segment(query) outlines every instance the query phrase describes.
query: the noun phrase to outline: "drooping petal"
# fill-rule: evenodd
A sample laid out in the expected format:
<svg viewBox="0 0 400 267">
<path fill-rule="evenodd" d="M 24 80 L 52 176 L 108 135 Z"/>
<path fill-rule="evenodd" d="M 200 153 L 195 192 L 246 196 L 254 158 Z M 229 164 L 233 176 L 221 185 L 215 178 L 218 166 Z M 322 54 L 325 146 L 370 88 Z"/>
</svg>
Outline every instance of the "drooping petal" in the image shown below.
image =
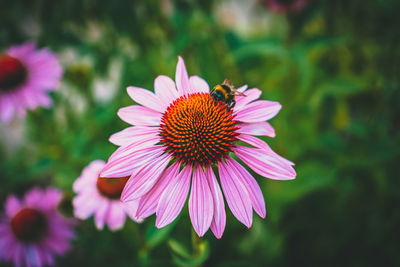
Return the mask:
<svg viewBox="0 0 400 267">
<path fill-rule="evenodd" d="M 123 209 L 121 203 L 115 201 L 110 203 L 110 209 L 107 216 L 107 223 L 110 230 L 115 231 L 122 228 L 125 222 L 126 217 Z"/>
<path fill-rule="evenodd" d="M 148 90 L 142 88 L 131 86 L 127 88 L 128 95 L 136 102 L 141 105 L 149 108 L 156 111 L 160 112 L 164 112 L 167 107 L 164 103 L 160 101 L 159 97 Z"/>
<path fill-rule="evenodd" d="M 129 106 L 122 108 L 120 108 L 117 114 L 124 121 L 132 125 L 143 126 L 156 126 L 160 125 L 161 119 L 162 114 L 158 112 L 146 107 L 137 105 L 131 105 L 133 106 Z"/>
<path fill-rule="evenodd" d="M 243 147 L 245 146 L 237 146 L 234 150 L 235 154 L 245 163 L 253 170 L 260 175 L 271 179 L 282 180 L 290 180 L 296 178 L 296 173 L 292 166 L 288 162 L 284 161 L 267 151 L 262 149 Z"/>
<path fill-rule="evenodd" d="M 260 139 L 256 137 L 250 135 L 242 134 L 241 134 L 236 137 L 239 139 L 239 140 L 258 148 L 260 148 L 270 153 L 274 156 L 278 158 L 287 164 L 292 165 L 294 165 L 294 163 L 284 158 L 273 151 L 267 143 Z"/>
<path fill-rule="evenodd" d="M 212 169 L 211 165 L 205 166 L 205 172 L 211 192 L 214 206 L 213 211 L 214 209 L 214 215 L 210 227 L 212 231 L 217 238 L 221 238 L 225 228 L 226 222 L 226 217 L 224 201 L 223 197 L 222 192 Z"/>
<path fill-rule="evenodd" d="M 110 208 L 110 203 L 108 203 L 108 201 L 104 199 L 99 199 L 99 205 L 97 210 L 96 208 L 94 219 L 96 227 L 98 230 L 102 230 L 106 221 L 106 217 L 108 212 Z"/>
<path fill-rule="evenodd" d="M 236 218 L 250 229 L 252 222 L 252 205 L 251 200 L 248 193 L 245 185 L 239 180 L 233 178 L 235 177 L 226 164 L 222 160 L 218 164 L 218 168 L 220 176 L 221 185 L 227 202 L 230 209 Z"/>
<path fill-rule="evenodd" d="M 245 96 L 236 96 L 235 101 L 236 99 L 236 103 L 234 108 L 235 112 L 236 112 L 242 109 L 249 103 L 253 101 L 258 99 L 261 95 L 262 94 L 261 90 L 260 90 L 256 88 L 252 88 L 254 89 L 250 89 L 245 92 Z"/>
<path fill-rule="evenodd" d="M 176 88 L 175 83 L 170 77 L 162 75 L 160 75 L 155 79 L 154 84 L 155 92 L 156 94 L 163 103 L 168 107 L 174 100 L 178 98 L 178 92 Z"/>
<path fill-rule="evenodd" d="M 193 226 L 197 234 L 201 237 L 205 234 L 209 228 L 211 224 L 213 217 L 213 200 L 211 192 L 208 183 L 207 179 L 203 171 L 201 166 L 196 165 L 193 172 L 192 184 L 191 189 L 191 193 L 189 199 L 189 213 L 191 220 Z"/>
<path fill-rule="evenodd" d="M 251 174 L 241 165 L 232 158 L 229 157 L 225 160 L 238 179 L 245 185 L 251 201 L 253 207 L 256 212 L 260 217 L 265 218 L 266 212 L 265 203 L 263 195 L 261 190 L 257 182 Z"/>
<path fill-rule="evenodd" d="M 153 187 L 157 180 L 165 169 L 171 159 L 171 155 L 167 154 L 163 154 L 157 158 L 157 160 L 150 162 L 143 168 L 135 174 L 131 176 L 125 186 L 121 195 L 121 200 L 125 202 L 130 201 L 137 199 L 141 197 L 145 194 Z"/>
<path fill-rule="evenodd" d="M 159 201 L 156 212 L 156 227 L 161 228 L 167 225 L 173 221 L 179 214 L 183 207 L 188 195 L 189 190 L 192 171 L 192 164 L 187 164 L 179 174 L 175 177 L 173 179 L 163 192 Z"/>
<path fill-rule="evenodd" d="M 157 206 L 161 196 L 165 189 L 170 183 L 173 178 L 176 177 L 179 172 L 180 162 L 176 162 L 165 170 L 161 177 L 157 181 L 150 191 L 143 196 L 140 200 L 136 216 L 139 218 L 145 218 L 155 213 L 157 208 Z"/>
<path fill-rule="evenodd" d="M 236 126 L 240 129 L 236 130 L 237 133 L 261 136 L 275 137 L 276 136 L 275 131 L 271 125 L 267 122 L 265 121 L 261 121 L 263 122 L 251 123 L 241 123 Z"/>
<path fill-rule="evenodd" d="M 164 152 L 164 148 L 161 146 L 156 146 L 152 147 L 144 148 L 139 150 L 135 150 L 135 147 L 130 147 L 128 151 L 117 151 L 112 155 L 107 163 L 104 167 L 100 174 L 101 177 L 113 177 L 111 178 L 119 177 L 123 177 L 130 176 L 134 173 L 145 167 L 148 162 L 152 162 L 158 158 Z"/>
<path fill-rule="evenodd" d="M 132 143 L 136 142 L 140 142 L 153 140 L 155 142 L 151 144 L 155 144 L 159 141 L 158 134 L 159 130 L 158 127 L 133 126 L 125 129 L 112 135 L 109 139 L 110 142 L 116 145 L 121 146 L 126 146 Z"/>
<path fill-rule="evenodd" d="M 175 78 L 176 86 L 178 90 L 178 94 L 181 96 L 186 95 L 191 93 L 191 91 L 188 74 L 185 65 L 184 60 L 179 55 L 178 59 L 178 63 L 176 69 L 176 73 Z"/>
<path fill-rule="evenodd" d="M 202 93 L 209 93 L 210 89 L 208 83 L 203 79 L 198 76 L 191 76 L 189 80 L 191 91 L 191 93 L 197 93 L 195 92 Z"/>
<path fill-rule="evenodd" d="M 260 122 L 268 120 L 272 118 L 280 111 L 281 107 L 280 103 L 273 101 L 262 100 L 258 100 L 247 105 L 242 109 L 235 113 L 237 115 L 235 119 L 240 121 L 249 123 Z"/>
</svg>

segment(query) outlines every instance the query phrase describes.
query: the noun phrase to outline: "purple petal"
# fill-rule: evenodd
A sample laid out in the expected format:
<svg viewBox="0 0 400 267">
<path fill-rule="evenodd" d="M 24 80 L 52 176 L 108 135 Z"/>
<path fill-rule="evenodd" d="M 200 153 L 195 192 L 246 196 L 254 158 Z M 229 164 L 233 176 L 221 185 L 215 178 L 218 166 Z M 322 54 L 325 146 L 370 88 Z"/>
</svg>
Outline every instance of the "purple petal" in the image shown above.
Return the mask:
<svg viewBox="0 0 400 267">
<path fill-rule="evenodd" d="M 226 217 L 224 201 L 223 196 L 221 190 L 214 173 L 210 165 L 205 167 L 205 173 L 208 181 L 212 196 L 214 205 L 214 214 L 212 222 L 210 227 L 212 231 L 217 238 L 221 238 L 225 228 L 226 222 Z"/>
<path fill-rule="evenodd" d="M 191 76 L 189 79 L 191 91 L 193 93 L 197 92 L 202 93 L 209 93 L 210 90 L 209 87 L 208 83 L 203 79 L 198 76 Z"/>
<path fill-rule="evenodd" d="M 125 108 L 120 108 L 117 114 L 124 121 L 132 125 L 145 126 L 156 126 L 160 125 L 161 119 L 162 114 L 149 108 L 137 105 L 131 105 L 133 106 L 123 107 Z"/>
<path fill-rule="evenodd" d="M 135 174 L 131 176 L 125 186 L 121 195 L 121 200 L 125 202 L 137 199 L 141 197 L 149 191 L 153 187 L 155 183 L 167 166 L 172 157 L 168 154 L 163 154 L 153 161 L 154 162 L 149 161 L 145 167 Z"/>
<path fill-rule="evenodd" d="M 263 122 L 251 123 L 241 123 L 236 126 L 240 128 L 239 129 L 235 131 L 238 133 L 260 136 L 276 137 L 275 131 L 271 125 L 268 122 L 264 121 Z"/>
<path fill-rule="evenodd" d="M 105 177 L 109 177 L 113 178 L 118 177 L 123 177 L 130 176 L 138 171 L 144 167 L 147 163 L 155 160 L 164 153 L 164 148 L 161 146 L 155 146 L 137 150 L 135 150 L 135 147 L 130 147 L 128 151 L 117 151 L 112 155 L 107 163 L 104 167 L 99 176 Z"/>
<path fill-rule="evenodd" d="M 186 95 L 191 93 L 191 91 L 188 74 L 185 65 L 184 60 L 179 55 L 178 59 L 178 63 L 176 69 L 176 73 L 175 80 L 177 89 L 180 96 Z"/>
<path fill-rule="evenodd" d="M 156 227 L 161 228 L 167 225 L 173 221 L 178 216 L 184 205 L 189 191 L 192 171 L 192 164 L 187 164 L 180 173 L 180 174 L 173 178 L 173 179 L 164 191 L 160 199 L 157 207 L 156 216 Z"/>
<path fill-rule="evenodd" d="M 202 237 L 209 228 L 211 224 L 213 217 L 213 201 L 211 192 L 205 175 L 203 171 L 201 166 L 196 165 L 194 169 L 193 174 L 191 192 L 189 199 L 189 213 L 191 220 L 193 226 L 198 236 Z"/>
<path fill-rule="evenodd" d="M 252 88 L 254 89 L 250 89 L 245 92 L 245 96 L 236 96 L 236 104 L 234 108 L 234 112 L 235 110 L 236 112 L 242 109 L 249 103 L 253 101 L 258 99 L 261 95 L 262 94 L 261 90 L 260 90 L 256 88 Z"/>
<path fill-rule="evenodd" d="M 158 135 L 159 131 L 158 127 L 145 127 L 133 126 L 125 129 L 112 135 L 109 139 L 110 142 L 116 145 L 121 146 L 126 146 L 132 143 L 137 142 L 149 141 L 153 140 L 155 142 L 151 143 L 154 144 L 158 143 L 160 139 Z"/>
<path fill-rule="evenodd" d="M 252 175 L 241 165 L 232 158 L 229 157 L 225 160 L 235 174 L 238 179 L 245 185 L 250 198 L 252 203 L 252 205 L 257 214 L 263 218 L 266 216 L 266 211 L 264 198 L 261 190 L 258 184 Z"/>
<path fill-rule="evenodd" d="M 232 212 L 237 219 L 249 228 L 251 227 L 252 221 L 252 203 L 246 188 L 244 184 L 239 180 L 234 178 L 235 175 L 233 173 L 224 162 L 220 161 L 218 164 L 218 167 L 222 189 L 229 207 Z"/>
<path fill-rule="evenodd" d="M 174 100 L 178 98 L 178 92 L 176 88 L 175 83 L 170 77 L 162 75 L 160 75 L 155 79 L 154 84 L 155 92 L 159 99 L 164 102 L 164 105 L 169 106 Z"/>
<path fill-rule="evenodd" d="M 141 88 L 131 86 L 127 88 L 128 95 L 136 102 L 141 105 L 149 108 L 159 112 L 164 112 L 167 107 L 162 101 L 160 101 L 159 97 L 148 90 Z"/>
<path fill-rule="evenodd" d="M 296 173 L 292 166 L 287 162 L 282 160 L 278 157 L 263 149 L 251 148 L 240 146 L 236 146 L 234 151 L 237 156 L 253 170 L 260 175 L 271 179 L 282 180 L 290 180 L 296 178 Z"/>
<path fill-rule="evenodd" d="M 155 213 L 157 208 L 158 203 L 160 199 L 161 195 L 174 177 L 176 177 L 179 172 L 180 164 L 179 162 L 175 162 L 175 163 L 165 170 L 161 177 L 160 177 L 156 183 L 148 193 L 143 196 L 140 200 L 136 215 L 139 218 L 145 218 Z"/>
<path fill-rule="evenodd" d="M 21 208 L 21 204 L 18 198 L 14 195 L 10 195 L 7 199 L 5 205 L 5 211 L 7 216 L 11 217 Z"/>
<path fill-rule="evenodd" d="M 258 100 L 247 105 L 242 109 L 235 113 L 237 115 L 235 119 L 240 121 L 249 123 L 260 122 L 268 120 L 274 117 L 280 110 L 282 106 L 278 102 L 263 100 Z"/>
</svg>

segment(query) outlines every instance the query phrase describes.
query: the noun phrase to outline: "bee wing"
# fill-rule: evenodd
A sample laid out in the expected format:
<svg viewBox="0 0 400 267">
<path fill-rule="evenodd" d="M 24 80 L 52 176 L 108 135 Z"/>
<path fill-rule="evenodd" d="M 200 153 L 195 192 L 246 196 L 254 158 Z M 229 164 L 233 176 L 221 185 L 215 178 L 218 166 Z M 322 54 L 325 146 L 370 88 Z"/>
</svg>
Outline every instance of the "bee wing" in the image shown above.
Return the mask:
<svg viewBox="0 0 400 267">
<path fill-rule="evenodd" d="M 226 78 L 223 82 L 223 83 L 221 84 L 226 85 L 231 88 L 234 88 L 232 81 L 228 78 Z"/>
<path fill-rule="evenodd" d="M 234 94 L 238 96 L 245 96 L 243 97 L 247 96 L 243 93 L 239 91 L 238 92 L 235 88 L 235 90 L 233 90 Z"/>
</svg>

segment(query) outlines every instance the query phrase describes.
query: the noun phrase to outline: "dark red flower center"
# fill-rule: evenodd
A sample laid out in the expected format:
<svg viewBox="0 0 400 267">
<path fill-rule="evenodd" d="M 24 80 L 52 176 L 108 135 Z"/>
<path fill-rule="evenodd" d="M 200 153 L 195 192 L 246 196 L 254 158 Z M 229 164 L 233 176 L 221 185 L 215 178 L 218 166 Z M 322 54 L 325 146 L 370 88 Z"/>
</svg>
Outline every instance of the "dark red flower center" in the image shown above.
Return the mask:
<svg viewBox="0 0 400 267">
<path fill-rule="evenodd" d="M 9 91 L 24 83 L 27 77 L 27 70 L 25 66 L 21 62 L 21 61 L 16 58 L 12 57 L 8 55 L 0 55 L 0 91 Z"/>
<path fill-rule="evenodd" d="M 203 165 L 215 163 L 230 152 L 237 138 L 236 127 L 237 122 L 232 114 L 232 110 L 228 109 L 226 104 L 220 101 L 216 102 L 208 93 L 196 93 L 187 96 L 183 96 L 175 100 L 167 109 L 162 118 L 161 128 L 160 126 L 161 143 L 166 146 L 166 150 L 173 154 L 175 158 L 186 163 L 197 163 Z"/>
<path fill-rule="evenodd" d="M 17 213 L 13 216 L 10 222 L 11 228 L 14 235 L 18 240 L 24 243 L 29 243 L 41 241 L 46 234 L 48 229 L 48 222 L 45 214 L 38 210 L 33 208 L 23 208 Z"/>
<path fill-rule="evenodd" d="M 110 199 L 120 199 L 122 191 L 123 191 L 124 187 L 127 182 L 129 178 L 130 177 L 113 178 L 109 178 L 99 177 L 97 181 L 97 188 L 100 194 Z"/>
</svg>

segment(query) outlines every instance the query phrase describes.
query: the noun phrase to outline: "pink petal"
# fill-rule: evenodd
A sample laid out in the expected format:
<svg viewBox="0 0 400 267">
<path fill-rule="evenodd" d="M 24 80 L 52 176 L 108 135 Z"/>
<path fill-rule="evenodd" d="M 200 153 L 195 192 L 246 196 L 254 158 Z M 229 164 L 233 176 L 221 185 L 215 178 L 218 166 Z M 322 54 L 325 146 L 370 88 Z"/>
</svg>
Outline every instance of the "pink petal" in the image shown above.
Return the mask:
<svg viewBox="0 0 400 267">
<path fill-rule="evenodd" d="M 296 178 L 296 173 L 292 166 L 269 152 L 262 149 L 244 147 L 242 146 L 236 146 L 234 151 L 237 156 L 253 170 L 260 175 L 271 179 L 282 180 L 290 180 Z"/>
<path fill-rule="evenodd" d="M 126 146 L 132 143 L 137 142 L 151 141 L 152 140 L 151 144 L 155 144 L 159 142 L 160 139 L 158 135 L 159 131 L 158 127 L 133 126 L 125 129 L 112 135 L 109 139 L 110 142 L 116 145 L 121 146 Z"/>
<path fill-rule="evenodd" d="M 110 230 L 115 231 L 122 228 L 125 222 L 126 217 L 124 211 L 120 202 L 115 201 L 110 204 L 110 208 L 109 212 L 107 216 L 107 223 Z"/>
<path fill-rule="evenodd" d="M 131 176 L 132 174 L 137 172 L 145 166 L 148 162 L 152 162 L 164 153 L 164 148 L 161 146 L 155 146 L 137 150 L 135 150 L 133 146 L 128 152 L 122 151 L 117 151 L 110 157 L 109 161 L 105 166 L 101 172 L 99 176 L 106 177 L 112 177 L 110 178 Z"/>
<path fill-rule="evenodd" d="M 203 171 L 201 166 L 196 165 L 193 172 L 193 177 L 192 182 L 191 193 L 189 199 L 189 213 L 191 220 L 193 226 L 198 236 L 202 237 L 209 228 L 211 224 L 213 217 L 213 200 L 211 192 L 208 184 L 207 179 Z"/>
<path fill-rule="evenodd" d="M 149 161 L 145 167 L 135 174 L 131 176 L 125 186 L 121 195 L 121 200 L 125 202 L 137 199 L 141 197 L 149 191 L 153 187 L 157 180 L 165 169 L 172 157 L 168 154 L 163 154 L 153 161 Z"/>
<path fill-rule="evenodd" d="M 89 194 L 82 193 L 76 196 L 75 196 L 72 202 L 74 209 L 74 217 L 78 218 L 79 219 L 85 220 L 91 216 L 95 211 L 98 206 L 99 201 L 102 201 L 99 198 L 97 193 L 93 193 Z"/>
<path fill-rule="evenodd" d="M 240 121 L 249 123 L 260 122 L 268 120 L 274 117 L 280 110 L 282 106 L 278 102 L 263 100 L 258 100 L 247 105 L 242 109 L 235 113 L 237 115 L 235 119 Z"/>
<path fill-rule="evenodd" d="M 225 228 L 226 222 L 226 217 L 224 201 L 223 196 L 221 190 L 214 173 L 211 166 L 209 165 L 205 167 L 205 172 L 211 192 L 213 200 L 214 208 L 214 214 L 212 222 L 210 227 L 212 231 L 217 238 L 221 238 Z"/>
<path fill-rule="evenodd" d="M 240 87 L 237 89 L 237 91 L 242 92 L 242 93 L 246 91 L 248 87 L 247 85 L 244 85 Z"/>
<path fill-rule="evenodd" d="M 12 100 L 8 97 L 4 96 L 0 96 L 0 117 L 3 122 L 8 123 L 12 120 L 15 111 L 15 107 L 13 105 Z"/>
<path fill-rule="evenodd" d="M 175 79 L 177 89 L 180 96 L 186 95 L 191 93 L 191 91 L 188 74 L 185 65 L 184 60 L 179 55 L 178 59 L 178 63 L 176 68 L 176 72 Z"/>
<path fill-rule="evenodd" d="M 160 75 L 155 79 L 154 84 L 155 92 L 159 99 L 164 102 L 164 105 L 169 106 L 174 100 L 178 98 L 178 92 L 176 88 L 175 83 L 170 77 L 162 75 Z"/>
<path fill-rule="evenodd" d="M 159 112 L 164 112 L 167 107 L 164 103 L 160 101 L 159 97 L 148 90 L 142 88 L 131 86 L 127 88 L 128 95 L 136 102 L 141 105 L 149 108 Z"/>
<path fill-rule="evenodd" d="M 271 125 L 268 122 L 264 121 L 263 122 L 251 123 L 241 123 L 236 126 L 240 128 L 235 132 L 239 133 L 252 135 L 261 136 L 275 137 L 276 136 L 275 131 Z"/>
<path fill-rule="evenodd" d="M 161 228 L 167 225 L 173 221 L 178 216 L 184 205 L 189 191 L 192 171 L 192 164 L 187 164 L 183 169 L 171 182 L 166 188 L 161 197 L 158 204 L 156 212 L 156 227 Z"/>
<path fill-rule="evenodd" d="M 106 217 L 108 212 L 110 208 L 110 204 L 109 201 L 102 199 L 99 203 L 98 208 L 95 213 L 95 223 L 96 227 L 98 230 L 102 230 L 106 221 Z"/>
<path fill-rule="evenodd" d="M 5 211 L 7 216 L 11 217 L 21 208 L 21 204 L 18 198 L 14 195 L 10 195 L 7 199 L 5 205 Z"/>
<path fill-rule="evenodd" d="M 120 202 L 126 214 L 133 220 L 137 222 L 139 222 L 143 221 L 136 216 L 138 208 L 139 200 L 135 201 L 123 202 Z"/>
<path fill-rule="evenodd" d="M 204 93 L 209 93 L 210 91 L 208 83 L 203 79 L 197 76 L 191 76 L 189 79 L 190 86 L 191 90 L 192 93 L 199 92 L 199 93 L 203 92 Z"/>
<path fill-rule="evenodd" d="M 236 99 L 236 103 L 234 109 L 236 112 L 242 109 L 249 103 L 253 101 L 258 99 L 261 95 L 262 94 L 261 90 L 257 89 L 258 88 L 254 88 L 249 90 L 248 89 L 245 93 L 245 96 L 236 96 L 235 101 Z"/>
<path fill-rule="evenodd" d="M 135 105 L 131 105 L 133 106 L 130 106 L 119 109 L 118 113 L 117 113 L 120 118 L 124 121 L 132 125 L 145 126 L 156 126 L 160 125 L 161 119 L 162 114 L 158 112 L 153 110 L 146 107 Z"/>
<path fill-rule="evenodd" d="M 252 222 L 252 203 L 246 188 L 244 184 L 240 180 L 233 178 L 234 174 L 232 172 L 224 162 L 220 161 L 218 164 L 218 168 L 220 176 L 221 185 L 227 202 L 230 209 L 236 218 L 250 229 Z"/>
<path fill-rule="evenodd" d="M 226 160 L 227 163 L 235 174 L 235 175 L 246 187 L 248 193 L 251 200 L 252 205 L 257 214 L 263 218 L 266 216 L 266 211 L 264 198 L 261 190 L 258 184 L 252 175 L 241 165 L 232 158 L 228 157 Z"/>
<path fill-rule="evenodd" d="M 139 205 L 137 211 L 137 218 L 145 218 L 155 213 L 162 193 L 164 192 L 166 187 L 170 184 L 172 179 L 177 176 L 179 172 L 180 164 L 179 162 L 175 162 L 175 163 L 165 170 L 161 177 L 160 177 L 156 183 L 149 192 L 140 199 Z"/>
<path fill-rule="evenodd" d="M 267 143 L 260 139 L 256 137 L 249 135 L 241 134 L 236 137 L 240 140 L 257 148 L 260 148 L 264 150 L 277 158 L 278 158 L 284 162 L 289 165 L 295 165 L 294 163 L 286 159 L 279 155 L 271 149 Z"/>
</svg>

